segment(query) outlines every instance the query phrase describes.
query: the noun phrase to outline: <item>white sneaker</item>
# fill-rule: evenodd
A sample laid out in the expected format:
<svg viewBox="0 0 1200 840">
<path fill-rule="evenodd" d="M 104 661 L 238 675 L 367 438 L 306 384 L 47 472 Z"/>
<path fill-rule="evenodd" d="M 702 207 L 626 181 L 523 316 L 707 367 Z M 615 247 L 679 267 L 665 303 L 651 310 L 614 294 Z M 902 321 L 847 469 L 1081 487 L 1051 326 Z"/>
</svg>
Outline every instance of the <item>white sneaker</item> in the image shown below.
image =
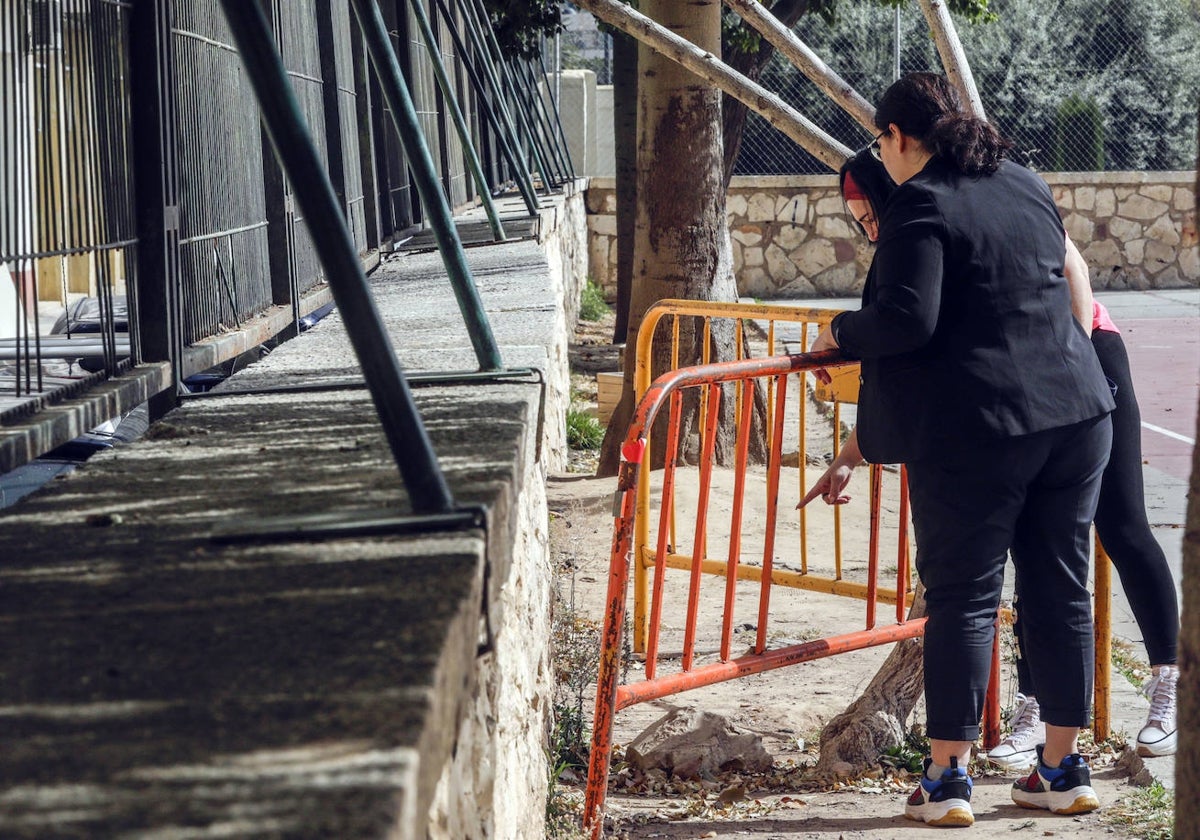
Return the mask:
<svg viewBox="0 0 1200 840">
<path fill-rule="evenodd" d="M 1018 693 L 1016 697 L 1016 706 L 1010 721 L 1011 733 L 995 747 L 989 751 L 986 757 L 987 761 L 1005 771 L 1014 771 L 1030 769 L 1037 763 L 1037 746 L 1045 741 L 1045 727 L 1040 718 L 1040 709 L 1037 699 Z"/>
<path fill-rule="evenodd" d="M 1151 704 L 1146 724 L 1138 734 L 1136 751 L 1138 755 L 1149 757 L 1171 755 L 1176 752 L 1176 691 L 1179 668 L 1171 665 L 1163 665 L 1147 684 L 1144 691 Z"/>
</svg>

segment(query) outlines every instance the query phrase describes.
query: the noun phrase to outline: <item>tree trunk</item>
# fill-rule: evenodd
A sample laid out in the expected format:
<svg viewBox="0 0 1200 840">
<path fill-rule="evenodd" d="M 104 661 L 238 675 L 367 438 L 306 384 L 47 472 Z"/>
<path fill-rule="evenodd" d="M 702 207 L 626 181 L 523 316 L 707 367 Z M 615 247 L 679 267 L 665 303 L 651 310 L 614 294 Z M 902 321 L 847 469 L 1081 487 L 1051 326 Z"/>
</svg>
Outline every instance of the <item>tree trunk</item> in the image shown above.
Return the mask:
<svg viewBox="0 0 1200 840">
<path fill-rule="evenodd" d="M 633 277 L 623 395 L 609 423 L 597 474 L 615 474 L 619 461 L 619 450 L 633 412 L 633 354 L 642 317 L 651 304 L 663 298 L 727 301 L 737 300 L 723 188 L 720 125 L 720 93 L 699 77 L 639 41 L 638 66 L 638 105 L 637 187 Z M 640 7 L 649 18 L 703 50 L 720 51 L 720 3 L 687 3 L 676 0 L 649 0 Z M 702 357 L 693 319 L 681 319 L 679 363 L 692 365 Z M 717 322 L 711 333 L 710 359 L 722 360 L 734 358 L 733 329 Z M 727 460 L 731 451 L 732 400 L 724 400 L 717 459 Z M 652 367 L 655 377 L 669 368 L 669 342 L 659 341 Z M 694 398 L 685 401 L 684 431 L 693 426 L 698 402 Z M 665 433 L 660 431 L 651 438 L 656 443 L 650 464 L 661 464 Z"/>
<path fill-rule="evenodd" d="M 613 36 L 613 81 L 617 260 L 616 265 L 617 286 L 616 313 L 613 342 L 617 344 L 624 343 L 628 333 L 632 291 L 637 187 L 637 112 L 638 44 L 631 36 L 617 31 Z"/>
<path fill-rule="evenodd" d="M 981 119 L 986 119 L 986 114 L 971 71 L 948 8 L 943 0 L 920 0 L 920 4 L 933 38 L 947 76 L 959 91 L 964 103 L 973 114 Z"/>
<path fill-rule="evenodd" d="M 1178 720 L 1179 740 L 1176 759 L 1175 836 L 1179 838 L 1192 838 L 1200 836 L 1200 779 L 1200 622 L 1189 620 L 1181 624 L 1179 652 L 1180 675 Z M 1196 616 L 1200 606 L 1200 446 L 1195 446 L 1193 452 L 1183 546 L 1182 568 L 1183 612 L 1184 616 Z M 1196 202 L 1200 207 L 1200 175 L 1195 186 Z M 1200 170 L 1200 131 L 1198 131 L 1197 170 Z M 1200 441 L 1200 412 L 1197 413 L 1196 439 Z"/>
<path fill-rule="evenodd" d="M 834 776 L 858 773 L 876 765 L 878 756 L 890 747 L 903 743 L 909 717 L 923 693 L 923 637 L 898 642 L 864 691 L 845 711 L 833 718 L 821 733 L 816 773 Z M 908 618 L 917 618 L 925 614 L 924 587 L 919 585 Z"/>
</svg>

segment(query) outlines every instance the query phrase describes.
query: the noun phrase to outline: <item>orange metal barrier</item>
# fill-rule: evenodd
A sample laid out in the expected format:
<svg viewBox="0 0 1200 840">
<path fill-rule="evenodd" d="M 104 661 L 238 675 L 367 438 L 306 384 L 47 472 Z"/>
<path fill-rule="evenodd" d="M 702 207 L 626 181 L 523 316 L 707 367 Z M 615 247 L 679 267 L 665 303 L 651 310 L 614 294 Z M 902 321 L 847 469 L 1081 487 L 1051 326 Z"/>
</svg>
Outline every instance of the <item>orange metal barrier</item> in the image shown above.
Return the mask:
<svg viewBox="0 0 1200 840">
<path fill-rule="evenodd" d="M 907 546 L 907 498 L 901 490 L 897 511 L 897 558 L 894 590 L 878 586 L 884 511 L 881 504 L 884 469 L 873 468 L 870 474 L 871 510 L 865 581 L 832 580 L 820 591 L 857 595 L 867 601 L 864 628 L 773 648 L 769 647 L 771 584 L 794 584 L 805 574 L 774 568 L 776 527 L 780 505 L 781 452 L 789 375 L 814 368 L 846 366 L 835 351 L 711 364 L 676 370 L 659 377 L 640 401 L 624 443 L 614 512 L 615 518 L 584 821 L 599 837 L 601 808 L 605 797 L 615 712 L 634 704 L 751 674 L 921 635 L 925 619 L 905 619 L 910 576 Z M 746 500 L 748 448 L 753 400 L 742 399 L 739 412 L 727 560 L 718 563 L 705 558 L 710 526 L 709 509 L 718 413 L 724 385 L 770 379 L 775 393 L 764 502 L 766 506 L 761 565 L 742 563 L 742 534 Z M 648 431 L 663 407 L 669 407 L 665 466 L 661 477 L 659 530 L 657 534 L 644 681 L 620 685 L 622 637 L 639 486 L 649 486 L 642 469 Z M 671 535 L 676 485 L 679 424 L 685 390 L 698 389 L 705 400 L 707 415 L 702 436 L 694 536 L 690 554 L 675 553 Z M 689 571 L 679 670 L 663 674 L 660 646 L 664 612 L 665 570 L 668 565 L 686 565 Z M 714 662 L 698 662 L 697 642 L 701 635 L 701 572 L 718 569 L 725 579 L 719 628 L 704 628 L 717 649 Z M 755 637 L 748 653 L 734 657 L 732 648 L 739 579 L 757 582 L 757 593 L 743 608 L 756 611 Z M 877 602 L 895 604 L 895 619 L 881 623 L 875 615 Z"/>
</svg>

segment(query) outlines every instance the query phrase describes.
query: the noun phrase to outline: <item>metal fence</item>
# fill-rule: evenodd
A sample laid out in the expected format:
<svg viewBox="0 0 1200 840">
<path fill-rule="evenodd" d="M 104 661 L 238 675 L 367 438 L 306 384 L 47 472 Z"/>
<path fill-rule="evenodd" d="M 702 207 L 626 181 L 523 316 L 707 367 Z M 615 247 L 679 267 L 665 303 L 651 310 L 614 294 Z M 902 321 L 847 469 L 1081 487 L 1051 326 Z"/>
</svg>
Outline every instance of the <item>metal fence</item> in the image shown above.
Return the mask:
<svg viewBox="0 0 1200 840">
<path fill-rule="evenodd" d="M 202 360 L 224 359 L 237 350 L 193 352 L 200 343 L 255 322 L 256 342 L 297 322 L 324 279 L 309 230 L 260 124 L 259 109 L 218 0 L 6 0 L 0 4 L 0 365 L 0 423 L 17 422 L 54 400 L 143 362 L 170 361 L 176 385 Z M 360 256 L 423 220 L 404 151 L 348 4 L 331 0 L 257 0 L 267 15 L 281 59 Z M 434 23 L 435 49 L 489 168 L 488 192 L 508 187 L 515 165 L 498 152 L 499 132 L 481 126 L 480 91 L 464 67 L 484 60 L 463 50 L 464 3 L 475 13 L 475 0 L 376 0 L 414 100 L 445 198 L 454 207 L 474 200 L 480 191 L 468 172 L 465 148 L 446 118 L 447 104 L 413 20 L 414 1 Z M 54 333 L 77 308 L 88 313 L 90 336 Z"/>
<path fill-rule="evenodd" d="M 1015 142 L 1015 158 L 1041 171 L 1155 171 L 1192 169 L 1195 159 L 1197 92 L 1200 87 L 1200 11 L 1195 4 L 1161 0 L 989 0 L 997 20 L 976 25 L 956 18 L 957 28 L 988 115 L 1004 135 Z M 942 69 L 923 15 L 915 2 L 894 10 L 874 0 L 839 0 L 837 21 L 832 25 L 813 15 L 800 20 L 796 34 L 869 101 L 874 101 L 899 73 Z M 870 137 L 808 80 L 776 54 L 760 81 L 849 147 L 860 148 Z M 747 121 L 735 175 L 820 174 L 829 170 L 753 113 Z M 562 35 L 563 67 L 594 69 L 600 84 L 611 73 L 611 50 L 604 35 L 577 22 Z"/>
</svg>

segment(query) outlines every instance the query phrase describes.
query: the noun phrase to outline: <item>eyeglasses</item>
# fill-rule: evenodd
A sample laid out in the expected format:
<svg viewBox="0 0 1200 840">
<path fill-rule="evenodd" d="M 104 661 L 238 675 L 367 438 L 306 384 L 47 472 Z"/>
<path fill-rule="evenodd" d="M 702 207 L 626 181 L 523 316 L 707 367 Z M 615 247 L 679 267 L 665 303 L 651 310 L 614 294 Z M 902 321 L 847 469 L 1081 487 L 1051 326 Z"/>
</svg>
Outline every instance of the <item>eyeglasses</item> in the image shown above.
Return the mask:
<svg viewBox="0 0 1200 840">
<path fill-rule="evenodd" d="M 880 140 L 884 136 L 890 133 L 886 128 L 874 138 L 868 148 L 872 156 L 877 160 L 882 162 Z"/>
</svg>

